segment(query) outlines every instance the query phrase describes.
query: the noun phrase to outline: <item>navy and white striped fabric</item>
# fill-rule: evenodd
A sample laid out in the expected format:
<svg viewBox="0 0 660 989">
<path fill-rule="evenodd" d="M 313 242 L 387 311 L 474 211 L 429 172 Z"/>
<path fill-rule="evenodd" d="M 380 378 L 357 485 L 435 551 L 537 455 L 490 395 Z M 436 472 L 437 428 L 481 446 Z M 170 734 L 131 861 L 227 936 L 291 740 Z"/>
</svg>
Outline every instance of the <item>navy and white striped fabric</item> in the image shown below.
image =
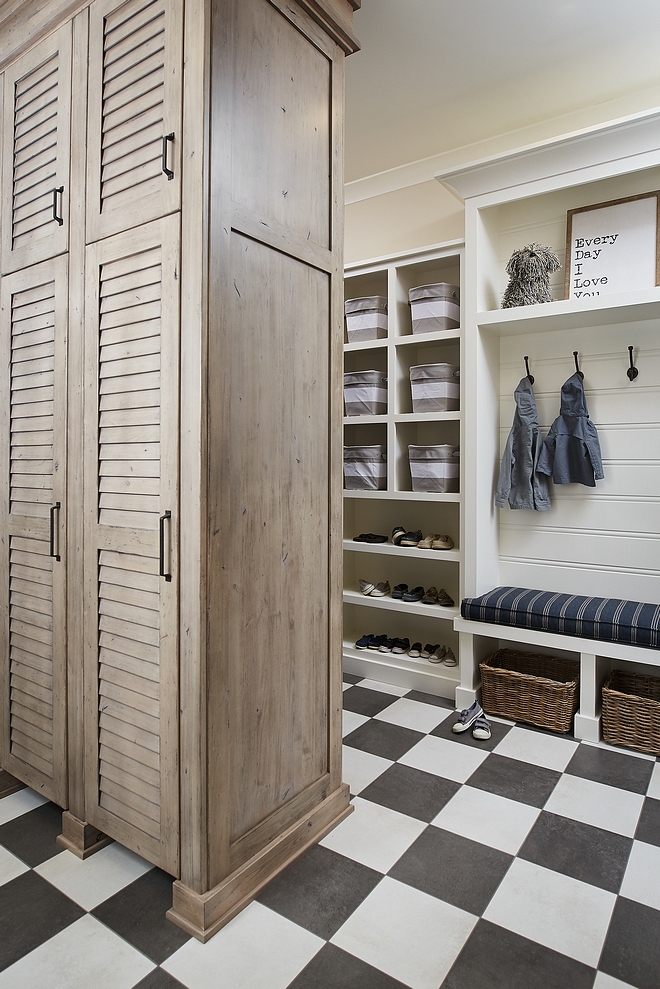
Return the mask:
<svg viewBox="0 0 660 989">
<path fill-rule="evenodd" d="M 503 586 L 477 597 L 464 599 L 461 604 L 461 615 L 466 619 L 558 633 L 593 639 L 643 646 L 656 649 L 660 648 L 660 604 L 643 603 L 619 599 L 566 594 L 518 587 Z"/>
</svg>

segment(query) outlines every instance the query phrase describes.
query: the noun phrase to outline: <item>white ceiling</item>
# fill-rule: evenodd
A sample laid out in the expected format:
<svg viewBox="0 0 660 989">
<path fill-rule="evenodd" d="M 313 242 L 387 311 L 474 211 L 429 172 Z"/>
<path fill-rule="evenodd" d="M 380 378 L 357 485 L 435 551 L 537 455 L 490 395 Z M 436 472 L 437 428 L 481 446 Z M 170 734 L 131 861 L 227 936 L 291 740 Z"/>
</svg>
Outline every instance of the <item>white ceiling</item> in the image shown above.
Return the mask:
<svg viewBox="0 0 660 989">
<path fill-rule="evenodd" d="M 600 107 L 600 119 L 607 119 L 607 103 L 614 108 L 631 104 L 635 110 L 654 105 L 660 83 L 660 0 L 407 0 L 362 0 L 362 8 L 355 13 L 355 31 L 363 49 L 346 60 L 346 182 L 536 124 L 540 120 L 568 115 L 587 107 Z"/>
</svg>

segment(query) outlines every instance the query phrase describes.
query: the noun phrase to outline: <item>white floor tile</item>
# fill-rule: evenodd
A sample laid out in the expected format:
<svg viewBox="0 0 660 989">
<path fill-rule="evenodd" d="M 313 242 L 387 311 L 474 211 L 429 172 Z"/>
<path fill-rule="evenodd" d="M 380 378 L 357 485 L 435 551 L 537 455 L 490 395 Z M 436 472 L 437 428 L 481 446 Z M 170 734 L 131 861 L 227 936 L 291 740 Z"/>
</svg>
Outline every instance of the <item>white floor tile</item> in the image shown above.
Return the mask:
<svg viewBox="0 0 660 989">
<path fill-rule="evenodd" d="M 342 687 L 343 691 L 347 690 L 348 689 L 354 685 L 351 683 L 349 683 L 343 682 Z"/>
<path fill-rule="evenodd" d="M 333 943 L 413 989 L 436 989 L 443 981 L 477 921 L 476 917 L 438 899 L 392 879 L 385 877 L 331 939 Z"/>
<path fill-rule="evenodd" d="M 404 687 L 370 679 L 363 679 L 357 686 L 390 694 L 402 697 L 410 691 L 411 687 Z"/>
<path fill-rule="evenodd" d="M 403 697 L 376 715 L 374 719 L 381 720 L 396 725 L 427 733 L 431 731 L 447 718 L 454 715 L 453 711 Z"/>
<path fill-rule="evenodd" d="M 372 802 L 358 797 L 353 802 L 355 811 L 321 841 L 322 845 L 378 871 L 386 873 L 412 844 L 425 828 L 425 823 L 414 819 Z"/>
<path fill-rule="evenodd" d="M 464 785 L 445 806 L 431 823 L 438 827 L 510 854 L 516 854 L 533 826 L 541 810 L 510 799 Z"/>
<path fill-rule="evenodd" d="M 46 798 L 29 788 L 25 788 L 1 799 L 0 802 L 0 826 L 30 811 L 43 804 L 48 802 Z"/>
<path fill-rule="evenodd" d="M 0 973 L 0 989 L 34 989 L 41 986 L 53 989 L 124 989 L 131 989 L 156 967 L 153 962 L 90 915 L 86 915 Z"/>
<path fill-rule="evenodd" d="M 16 878 L 20 875 L 29 870 L 28 866 L 2 846 L 0 846 L 0 886 Z"/>
<path fill-rule="evenodd" d="M 657 799 L 660 799 L 660 763 L 656 762 L 653 771 L 647 792 L 647 796 Z"/>
<path fill-rule="evenodd" d="M 660 911 L 660 847 L 639 841 L 634 841 L 620 892 L 622 896 L 637 901 Z"/>
<path fill-rule="evenodd" d="M 635 989 L 632 986 L 604 973 L 599 971 L 597 972 L 595 981 L 592 989 Z"/>
<path fill-rule="evenodd" d="M 342 773 L 344 782 L 348 784 L 351 794 L 357 794 L 372 782 L 394 763 L 392 761 L 354 748 L 350 746 L 343 746 L 343 766 Z"/>
<path fill-rule="evenodd" d="M 403 764 L 442 777 L 461 783 L 465 782 L 489 755 L 488 751 L 476 749 L 464 744 L 428 735 L 414 746 L 398 761 Z"/>
<path fill-rule="evenodd" d="M 518 727 L 514 727 L 494 749 L 496 753 L 552 770 L 563 772 L 578 747 L 580 743 L 567 739 L 543 734 Z"/>
<path fill-rule="evenodd" d="M 91 910 L 109 897 L 113 895 L 153 868 L 152 864 L 115 842 L 107 846 L 83 861 L 67 850 L 39 865 L 34 870 L 86 910 Z"/>
<path fill-rule="evenodd" d="M 354 712 L 344 710 L 342 713 L 342 737 L 344 737 L 371 719 L 366 716 L 358 714 Z"/>
<path fill-rule="evenodd" d="M 520 859 L 515 859 L 483 915 L 485 919 L 593 967 L 597 965 L 616 900 L 615 894 L 609 892 Z"/>
<path fill-rule="evenodd" d="M 544 810 L 629 837 L 634 835 L 644 799 L 642 795 L 571 775 L 566 773 L 560 779 L 545 806 Z"/>
<path fill-rule="evenodd" d="M 322 939 L 254 900 L 252 903 L 205 944 L 192 938 L 162 964 L 162 968 L 190 989 L 230 989 L 284 989 L 309 962 L 325 943 Z"/>
</svg>

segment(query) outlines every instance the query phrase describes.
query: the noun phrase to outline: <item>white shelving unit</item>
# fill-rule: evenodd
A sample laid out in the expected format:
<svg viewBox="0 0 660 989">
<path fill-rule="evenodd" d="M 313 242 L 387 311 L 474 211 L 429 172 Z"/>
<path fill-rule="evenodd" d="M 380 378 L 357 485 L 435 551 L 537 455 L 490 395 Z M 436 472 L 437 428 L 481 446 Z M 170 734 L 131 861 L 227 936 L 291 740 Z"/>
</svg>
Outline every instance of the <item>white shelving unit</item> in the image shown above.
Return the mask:
<svg viewBox="0 0 660 989">
<path fill-rule="evenodd" d="M 344 418 L 345 444 L 383 443 L 387 449 L 387 489 L 382 491 L 344 491 L 344 667 L 345 671 L 452 698 L 459 683 L 458 670 L 401 655 L 356 649 L 354 643 L 367 632 L 449 645 L 458 657 L 458 636 L 453 627 L 463 589 L 462 562 L 462 495 L 412 492 L 408 458 L 408 444 L 463 444 L 462 412 L 412 413 L 409 367 L 427 363 L 462 364 L 462 329 L 413 335 L 408 297 L 409 288 L 438 281 L 461 285 L 463 243 L 455 241 L 404 255 L 391 256 L 348 266 L 345 273 L 345 298 L 379 295 L 388 298 L 388 337 L 344 346 L 346 371 L 380 370 L 388 376 L 388 414 Z M 452 608 L 403 602 L 389 597 L 375 598 L 361 595 L 358 582 L 361 577 L 374 583 L 388 579 L 392 587 L 399 583 L 444 587 L 457 604 Z M 436 551 L 354 542 L 352 537 L 366 531 L 390 535 L 396 524 L 407 529 L 450 534 L 455 544 L 451 551 Z"/>
<path fill-rule="evenodd" d="M 556 272 L 552 303 L 505 310 L 498 308 L 508 280 L 504 267 L 513 250 L 534 241 L 551 246 L 564 260 L 567 211 L 660 189 L 660 112 L 653 111 L 437 175 L 465 204 L 466 230 L 463 306 L 464 344 L 462 367 L 463 395 L 462 487 L 464 591 L 468 597 L 502 584 L 654 602 L 660 595 L 660 288 L 581 299 L 564 300 L 564 271 Z M 514 414 L 513 389 L 525 373 L 523 356 L 529 356 L 542 432 L 546 433 L 559 410 L 560 385 L 574 372 L 574 350 L 578 351 L 590 416 L 599 433 L 606 478 L 591 489 L 580 485 L 554 486 L 550 512 L 538 513 L 493 508 L 501 452 Z M 580 709 L 574 725 L 577 736 L 596 741 L 600 736 L 600 691 L 611 667 L 622 662 L 642 671 L 657 672 L 660 654 L 653 650 L 458 620 L 454 624 L 460 636 L 461 683 L 456 695 L 458 706 L 468 706 L 480 690 L 478 661 L 495 648 L 520 644 L 581 659 Z M 634 345 L 639 376 L 633 383 L 627 379 L 628 345 Z"/>
</svg>

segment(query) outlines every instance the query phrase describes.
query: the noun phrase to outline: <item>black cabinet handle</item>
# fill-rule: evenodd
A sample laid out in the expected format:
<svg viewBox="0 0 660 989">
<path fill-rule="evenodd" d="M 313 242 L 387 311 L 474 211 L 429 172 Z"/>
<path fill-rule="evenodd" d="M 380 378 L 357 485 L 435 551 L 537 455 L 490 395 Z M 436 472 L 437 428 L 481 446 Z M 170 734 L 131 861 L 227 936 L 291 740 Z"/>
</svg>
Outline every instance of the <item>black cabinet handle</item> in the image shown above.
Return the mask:
<svg viewBox="0 0 660 989">
<path fill-rule="evenodd" d="M 174 178 L 174 171 L 169 168 L 167 163 L 168 161 L 168 143 L 174 143 L 174 132 L 163 136 L 162 141 L 162 172 L 167 175 L 169 181 Z"/>
<path fill-rule="evenodd" d="M 167 510 L 159 519 L 159 536 L 160 552 L 159 575 L 169 582 L 172 580 L 172 574 L 165 572 L 165 536 L 164 529 L 165 521 L 171 519 L 171 511 Z"/>
<path fill-rule="evenodd" d="M 59 522 L 59 512 L 61 505 L 59 501 L 50 507 L 50 551 L 49 555 L 57 561 L 61 559 L 59 552 L 55 553 L 55 520 L 54 516 L 56 511 L 58 512 L 58 524 Z M 58 541 L 58 550 L 59 548 L 59 539 Z"/>
<path fill-rule="evenodd" d="M 60 186 L 60 187 L 53 189 L 53 202 L 52 206 L 53 214 L 53 218 L 60 226 L 64 223 L 63 218 L 60 214 L 62 213 L 62 200 L 60 197 L 60 209 L 58 214 L 58 194 L 62 198 L 64 190 L 64 186 Z"/>
</svg>

